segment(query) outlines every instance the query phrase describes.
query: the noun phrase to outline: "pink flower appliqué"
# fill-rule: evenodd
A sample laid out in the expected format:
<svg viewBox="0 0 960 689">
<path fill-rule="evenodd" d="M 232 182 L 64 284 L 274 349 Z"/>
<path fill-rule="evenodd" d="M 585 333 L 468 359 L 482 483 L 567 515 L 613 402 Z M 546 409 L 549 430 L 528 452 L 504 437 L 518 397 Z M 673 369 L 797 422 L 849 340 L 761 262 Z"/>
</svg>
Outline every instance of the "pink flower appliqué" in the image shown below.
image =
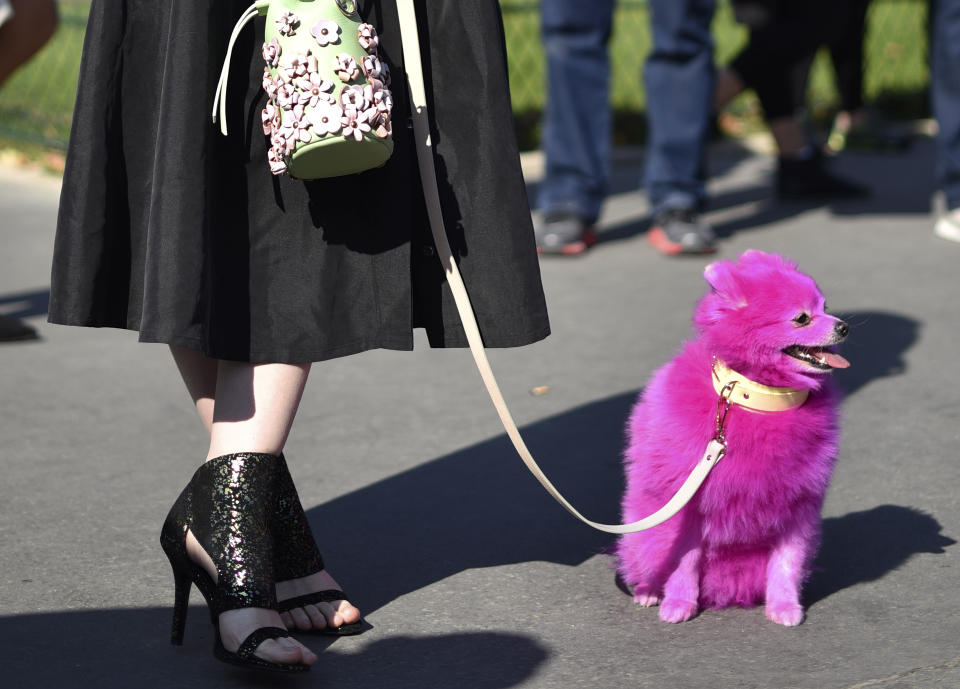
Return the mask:
<svg viewBox="0 0 960 689">
<path fill-rule="evenodd" d="M 278 72 L 278 76 L 286 82 L 290 82 L 306 75 L 310 69 L 311 57 L 315 65 L 315 58 L 311 56 L 299 54 L 280 61 Z"/>
<path fill-rule="evenodd" d="M 296 14 L 286 9 L 275 21 L 278 32 L 283 35 L 290 36 L 294 35 L 295 26 L 299 23 L 299 19 Z"/>
<path fill-rule="evenodd" d="M 390 119 L 381 116 L 376 124 L 376 128 L 374 130 L 375 135 L 383 139 L 392 138 L 392 123 Z"/>
<path fill-rule="evenodd" d="M 319 136 L 323 136 L 329 134 L 335 134 L 341 130 L 342 124 L 343 110 L 336 104 L 321 102 L 316 107 L 309 110 L 306 114 L 315 132 Z"/>
<path fill-rule="evenodd" d="M 334 82 L 323 79 L 321 75 L 317 72 L 312 72 L 305 77 L 297 80 L 296 85 L 302 93 L 299 101 L 313 107 L 317 105 L 320 100 L 332 102 L 333 98 L 330 94 L 334 87 Z"/>
<path fill-rule="evenodd" d="M 344 82 L 348 82 L 358 77 L 360 73 L 359 65 L 354 57 L 345 53 L 338 54 L 333 62 L 333 68 L 340 79 Z"/>
<path fill-rule="evenodd" d="M 317 42 L 320 46 L 326 46 L 330 44 L 335 44 L 339 42 L 340 27 L 336 22 L 326 19 L 322 19 L 311 28 L 311 33 L 315 38 Z"/>
<path fill-rule="evenodd" d="M 382 77 L 382 63 L 376 55 L 368 55 L 362 59 L 362 68 L 364 73 L 367 77 L 380 80 Z"/>
<path fill-rule="evenodd" d="M 271 173 L 275 175 L 281 175 L 287 172 L 287 167 L 284 159 L 285 157 L 283 152 L 274 147 L 272 147 L 268 150 L 267 157 Z"/>
<path fill-rule="evenodd" d="M 358 40 L 361 46 L 369 53 L 376 53 L 379 42 L 379 38 L 375 28 L 370 24 L 364 23 L 359 25 L 358 30 Z"/>
<path fill-rule="evenodd" d="M 392 94 L 389 89 L 382 88 L 382 89 L 374 91 L 372 101 L 373 104 L 381 115 L 385 115 L 389 117 L 392 111 L 393 103 Z"/>
<path fill-rule="evenodd" d="M 265 67 L 264 70 L 262 83 L 262 87 L 269 99 L 274 99 L 280 84 L 270 73 L 269 68 Z"/>
<path fill-rule="evenodd" d="M 358 111 L 366 110 L 369 106 L 366 90 L 370 87 L 362 87 L 359 85 L 344 87 L 341 92 L 340 99 L 340 103 L 345 110 L 350 109 Z"/>
<path fill-rule="evenodd" d="M 287 112 L 279 132 L 287 140 L 288 150 L 292 150 L 298 141 L 304 143 L 311 141 L 310 126 L 310 122 L 304 115 L 304 105 L 296 105 L 293 110 Z"/>
<path fill-rule="evenodd" d="M 264 134 L 268 135 L 272 134 L 279 125 L 280 121 L 280 111 L 272 102 L 268 102 L 264 109 L 262 111 L 262 122 Z"/>
<path fill-rule="evenodd" d="M 295 146 L 296 142 L 295 140 L 289 140 L 284 135 L 279 127 L 270 136 L 271 147 L 278 151 L 281 155 L 285 155 L 292 151 Z"/>
<path fill-rule="evenodd" d="M 265 62 L 271 67 L 276 67 L 278 63 L 281 52 L 281 46 L 275 37 L 268 43 L 263 43 L 262 55 Z"/>
<path fill-rule="evenodd" d="M 357 141 L 361 141 L 364 133 L 372 131 L 368 120 L 372 109 L 363 111 L 358 111 L 352 108 L 348 108 L 344 110 L 344 116 L 340 119 L 343 126 L 343 134 L 344 138 L 348 138 L 352 137 Z"/>
<path fill-rule="evenodd" d="M 300 99 L 300 94 L 297 90 L 294 85 L 290 83 L 280 85 L 276 93 L 276 101 L 279 106 L 286 110 L 291 109 L 299 103 Z"/>
<path fill-rule="evenodd" d="M 381 61 L 381 75 L 380 79 L 385 86 L 390 86 L 391 82 L 391 74 L 389 66 L 385 61 Z"/>
</svg>

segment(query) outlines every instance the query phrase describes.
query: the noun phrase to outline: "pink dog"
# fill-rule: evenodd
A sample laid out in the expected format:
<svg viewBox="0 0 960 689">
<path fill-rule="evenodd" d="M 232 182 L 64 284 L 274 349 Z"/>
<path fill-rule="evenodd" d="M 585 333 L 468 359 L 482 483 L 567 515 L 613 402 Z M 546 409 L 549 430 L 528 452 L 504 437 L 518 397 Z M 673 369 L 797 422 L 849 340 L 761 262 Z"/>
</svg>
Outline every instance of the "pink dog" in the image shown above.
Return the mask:
<svg viewBox="0 0 960 689">
<path fill-rule="evenodd" d="M 705 276 L 712 289 L 699 303 L 693 316 L 698 338 L 686 344 L 675 358 L 656 372 L 631 413 L 625 457 L 626 489 L 622 504 L 623 519 L 634 522 L 656 511 L 673 495 L 703 454 L 708 442 L 717 435 L 718 401 L 722 393 L 730 403 L 723 427 L 727 451 L 694 498 L 674 518 L 648 531 L 622 536 L 617 544 L 618 570 L 641 606 L 660 605 L 660 619 L 677 623 L 694 617 L 700 609 L 765 604 L 767 617 L 790 627 L 804 620 L 799 595 L 820 544 L 820 511 L 836 457 L 839 438 L 836 397 L 827 373 L 850 364 L 830 348 L 846 339 L 849 325 L 825 313 L 825 301 L 815 282 L 782 257 L 750 249 L 735 262 L 721 260 L 706 267 Z"/>
</svg>

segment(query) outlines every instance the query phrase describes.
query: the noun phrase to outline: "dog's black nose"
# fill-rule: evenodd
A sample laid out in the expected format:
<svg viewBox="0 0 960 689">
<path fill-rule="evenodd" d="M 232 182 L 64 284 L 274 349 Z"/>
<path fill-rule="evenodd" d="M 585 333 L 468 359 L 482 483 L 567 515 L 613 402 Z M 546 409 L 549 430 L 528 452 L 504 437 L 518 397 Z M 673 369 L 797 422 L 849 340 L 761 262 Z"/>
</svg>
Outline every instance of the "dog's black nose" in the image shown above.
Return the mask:
<svg viewBox="0 0 960 689">
<path fill-rule="evenodd" d="M 846 322 L 841 321 L 836 323 L 834 327 L 836 335 L 841 338 L 846 338 L 849 333 L 850 327 Z"/>
</svg>

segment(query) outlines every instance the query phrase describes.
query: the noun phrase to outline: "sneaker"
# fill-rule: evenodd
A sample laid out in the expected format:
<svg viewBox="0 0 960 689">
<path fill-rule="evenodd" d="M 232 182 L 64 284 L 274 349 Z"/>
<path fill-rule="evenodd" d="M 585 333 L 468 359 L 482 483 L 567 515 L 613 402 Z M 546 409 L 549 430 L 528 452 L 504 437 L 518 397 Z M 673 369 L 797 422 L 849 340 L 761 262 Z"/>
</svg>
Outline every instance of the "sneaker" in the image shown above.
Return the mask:
<svg viewBox="0 0 960 689">
<path fill-rule="evenodd" d="M 690 209 L 674 208 L 667 208 L 656 215 L 647 234 L 649 240 L 658 250 L 667 255 L 711 253 L 715 251 L 715 236 L 711 227 L 700 221 L 696 212 Z"/>
<path fill-rule="evenodd" d="M 863 186 L 832 174 L 827 169 L 824 160 L 818 153 L 806 158 L 799 159 L 779 157 L 776 184 L 777 197 L 781 200 L 815 200 L 863 198 L 869 195 L 869 190 Z"/>
<path fill-rule="evenodd" d="M 588 223 L 576 214 L 569 211 L 558 211 L 545 214 L 542 220 L 535 223 L 534 228 L 538 254 L 576 255 L 581 254 L 591 247 L 597 240 L 595 230 L 592 224 Z"/>
<path fill-rule="evenodd" d="M 940 217 L 935 224 L 934 231 L 935 235 L 944 239 L 956 242 L 960 242 L 960 208 L 951 211 Z"/>
<path fill-rule="evenodd" d="M 0 316 L 0 342 L 10 342 L 17 341 L 34 340 L 39 338 L 36 330 L 17 319 Z"/>
</svg>

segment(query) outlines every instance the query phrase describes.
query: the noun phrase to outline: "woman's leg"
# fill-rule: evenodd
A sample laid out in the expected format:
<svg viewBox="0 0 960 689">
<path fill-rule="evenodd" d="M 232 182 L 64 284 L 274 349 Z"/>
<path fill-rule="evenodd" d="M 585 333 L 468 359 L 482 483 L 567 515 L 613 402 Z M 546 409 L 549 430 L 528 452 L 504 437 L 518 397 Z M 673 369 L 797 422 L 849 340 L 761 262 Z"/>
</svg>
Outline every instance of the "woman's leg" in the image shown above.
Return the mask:
<svg viewBox="0 0 960 689">
<path fill-rule="evenodd" d="M 204 427 L 209 435 L 212 430 L 218 368 L 218 361 L 208 357 L 199 351 L 171 345 L 170 349 L 181 376 L 194 403 Z"/>
<path fill-rule="evenodd" d="M 198 351 L 171 345 L 172 354 L 202 422 L 212 438 L 207 459 L 236 452 L 263 452 L 277 455 L 282 451 L 306 381 L 309 365 L 252 365 L 218 361 Z M 358 609 L 345 600 L 296 608 L 280 615 L 287 629 L 338 627 L 358 621 L 361 616 Z M 277 598 L 281 601 L 319 591 L 341 588 L 326 569 L 305 577 L 276 583 Z"/>
<path fill-rule="evenodd" d="M 239 452 L 253 452 L 279 455 L 282 451 L 299 404 L 310 368 L 310 364 L 281 364 L 273 363 L 255 364 L 219 361 L 217 371 L 215 399 L 207 459 Z"/>
</svg>

